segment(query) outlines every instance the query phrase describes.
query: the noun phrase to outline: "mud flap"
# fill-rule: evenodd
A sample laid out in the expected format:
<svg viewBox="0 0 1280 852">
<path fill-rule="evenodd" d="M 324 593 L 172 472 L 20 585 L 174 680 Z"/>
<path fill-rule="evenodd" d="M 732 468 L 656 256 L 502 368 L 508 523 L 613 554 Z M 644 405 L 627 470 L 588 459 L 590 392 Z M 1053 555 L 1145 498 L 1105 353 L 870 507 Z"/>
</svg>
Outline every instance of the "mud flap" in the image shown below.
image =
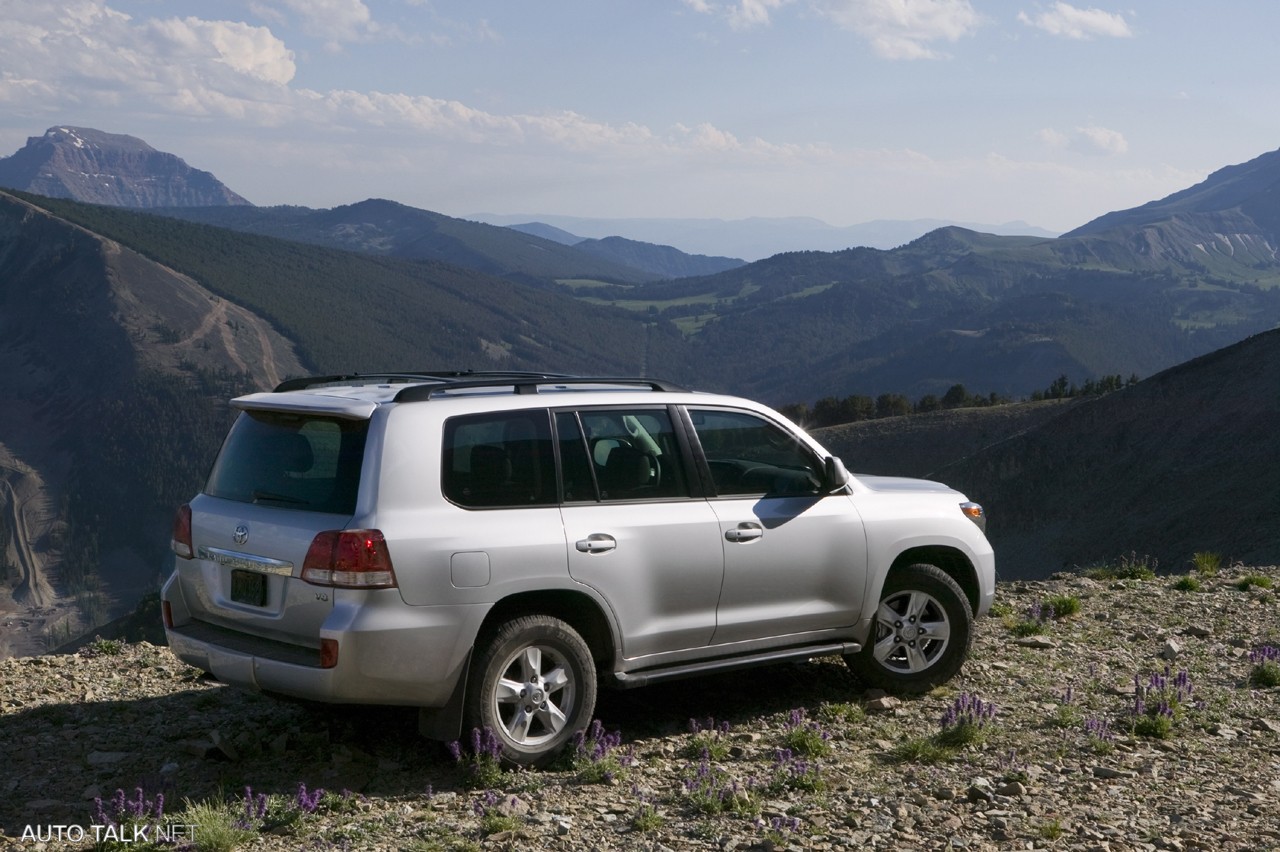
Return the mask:
<svg viewBox="0 0 1280 852">
<path fill-rule="evenodd" d="M 466 690 L 470 671 L 472 650 L 468 652 L 461 667 L 461 672 L 449 699 L 444 706 L 436 708 L 420 708 L 418 728 L 420 735 L 426 738 L 447 743 L 461 738 Z"/>
</svg>

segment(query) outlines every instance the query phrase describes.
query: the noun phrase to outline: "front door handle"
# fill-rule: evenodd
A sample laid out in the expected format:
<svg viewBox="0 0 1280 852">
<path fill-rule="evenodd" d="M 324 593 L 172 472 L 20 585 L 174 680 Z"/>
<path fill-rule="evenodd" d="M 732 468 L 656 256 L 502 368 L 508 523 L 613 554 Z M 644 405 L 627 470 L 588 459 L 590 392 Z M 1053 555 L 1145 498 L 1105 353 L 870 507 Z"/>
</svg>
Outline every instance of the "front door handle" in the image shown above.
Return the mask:
<svg viewBox="0 0 1280 852">
<path fill-rule="evenodd" d="M 584 539 L 578 540 L 575 544 L 576 549 L 580 552 L 587 553 L 598 553 L 610 551 L 617 547 L 617 540 L 608 534 L 591 534 Z"/>
<path fill-rule="evenodd" d="M 764 529 L 758 524 L 754 523 L 741 523 L 735 528 L 726 531 L 725 538 L 731 542 L 747 542 L 759 539 L 763 536 Z"/>
</svg>

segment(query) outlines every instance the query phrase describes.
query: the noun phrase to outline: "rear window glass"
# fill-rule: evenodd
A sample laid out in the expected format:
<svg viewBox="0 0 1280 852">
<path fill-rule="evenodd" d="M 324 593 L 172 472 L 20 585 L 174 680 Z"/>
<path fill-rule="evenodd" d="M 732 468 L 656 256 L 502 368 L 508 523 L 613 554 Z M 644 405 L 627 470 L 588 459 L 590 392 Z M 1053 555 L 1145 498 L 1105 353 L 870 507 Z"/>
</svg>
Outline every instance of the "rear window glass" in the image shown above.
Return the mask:
<svg viewBox="0 0 1280 852">
<path fill-rule="evenodd" d="M 211 472 L 205 491 L 210 496 L 246 503 L 268 504 L 309 511 L 338 514 L 354 514 L 368 421 L 256 411 L 242 413 L 234 424 Z"/>
</svg>

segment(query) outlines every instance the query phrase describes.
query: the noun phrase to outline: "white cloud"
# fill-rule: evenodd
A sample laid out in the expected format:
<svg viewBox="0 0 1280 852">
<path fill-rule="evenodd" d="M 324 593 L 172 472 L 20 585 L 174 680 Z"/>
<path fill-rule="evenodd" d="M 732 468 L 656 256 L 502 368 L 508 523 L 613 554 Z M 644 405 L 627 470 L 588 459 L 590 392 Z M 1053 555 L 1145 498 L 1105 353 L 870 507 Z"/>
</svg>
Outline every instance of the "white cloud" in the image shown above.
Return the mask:
<svg viewBox="0 0 1280 852">
<path fill-rule="evenodd" d="M 938 41 L 954 42 L 974 31 L 981 20 L 968 0 L 808 0 L 809 9 L 832 20 L 842 29 L 856 33 L 867 41 L 878 56 L 888 59 L 934 59 L 944 56 L 932 47 Z M 734 29 L 741 30 L 770 25 L 775 13 L 797 0 L 735 0 L 717 3 L 712 0 L 681 0 L 686 6 L 697 13 L 723 15 Z"/>
<path fill-rule="evenodd" d="M 815 6 L 842 28 L 859 34 L 869 42 L 877 55 L 887 59 L 932 59 L 943 57 L 931 46 L 938 41 L 954 42 L 974 31 L 979 26 L 979 16 L 968 0 L 815 0 Z"/>
<path fill-rule="evenodd" d="M 1130 37 L 1132 32 L 1123 16 L 1095 8 L 1078 8 L 1064 2 L 1055 2 L 1050 10 L 1032 16 L 1020 11 L 1018 18 L 1021 22 L 1057 36 L 1075 39 L 1090 39 L 1094 37 Z"/>
<path fill-rule="evenodd" d="M 1126 153 L 1128 149 L 1128 142 L 1120 132 L 1106 128 L 1094 126 L 1076 128 L 1078 144 L 1078 146 L 1090 151 L 1117 155 Z"/>
<path fill-rule="evenodd" d="M 362 0 L 281 0 L 282 4 L 294 13 L 301 20 L 304 31 L 312 35 L 338 41 L 354 41 L 363 37 L 376 27 L 369 9 Z"/>
<path fill-rule="evenodd" d="M 1037 132 L 1036 137 L 1047 147 L 1057 149 L 1066 148 L 1069 144 L 1069 137 L 1065 134 L 1053 128 L 1044 128 Z"/>
<path fill-rule="evenodd" d="M 770 24 L 774 12 L 795 2 L 795 0 L 730 0 L 730 2 L 713 2 L 713 0 L 682 0 L 683 4 L 693 11 L 700 14 L 720 15 L 727 19 L 732 28 L 742 30 Z"/>
<path fill-rule="evenodd" d="M 11 102 L 29 103 L 33 101 L 47 100 L 56 93 L 47 85 L 40 81 L 28 78 L 20 78 L 6 72 L 0 75 L 0 103 Z"/>
<path fill-rule="evenodd" d="M 396 141 L 389 144 L 457 142 L 499 150 L 523 147 L 545 156 L 637 157 L 644 152 L 701 152 L 715 148 L 758 156 L 770 154 L 764 143 L 740 141 L 708 124 L 691 133 L 676 131 L 664 136 L 634 122 L 608 123 L 568 110 L 537 114 L 500 114 L 478 109 L 460 101 L 391 92 L 342 90 L 318 91 L 290 88 L 296 72 L 293 53 L 270 29 L 243 23 L 183 18 L 136 20 L 114 11 L 101 0 L 80 0 L 61 10 L 20 6 L 24 11 L 0 26 L 0 103 L 21 105 L 25 110 L 88 116 L 89 111 L 110 104 L 115 114 L 168 112 L 171 117 L 232 119 L 258 127 L 289 127 L 293 130 L 356 135 L 371 130 L 390 132 Z M 355 5 L 348 4 L 347 33 L 357 30 L 365 19 Z M 20 0 L 0 0 L 0 13 L 19 8 Z"/>
<path fill-rule="evenodd" d="M 730 24 L 736 29 L 744 29 L 756 26 L 769 24 L 772 12 L 788 4 L 793 0 L 739 0 L 730 8 L 729 15 Z"/>
<path fill-rule="evenodd" d="M 0 9 L 9 22 L 0 29 L 0 78 L 11 81 L 39 80 L 51 108 L 142 100 L 190 114 L 214 114 L 229 101 L 272 98 L 270 91 L 288 83 L 296 73 L 292 52 L 266 28 L 235 22 L 169 18 L 137 21 L 95 0 L 81 0 L 57 11 L 44 5 L 3 1 Z M 245 107 L 238 107 L 232 114 L 242 114 Z"/>
<path fill-rule="evenodd" d="M 1094 125 L 1074 128 L 1069 134 L 1052 128 L 1044 128 L 1036 134 L 1038 139 L 1049 148 L 1058 149 L 1069 149 L 1080 153 L 1093 154 L 1118 155 L 1128 152 L 1128 143 L 1123 134 L 1118 131 Z"/>
<path fill-rule="evenodd" d="M 292 53 L 267 29 L 236 22 L 214 21 L 187 18 L 154 21 L 137 31 L 135 41 L 140 47 L 148 47 L 169 57 L 221 63 L 237 73 L 265 82 L 284 86 L 292 79 L 296 71 Z"/>
</svg>

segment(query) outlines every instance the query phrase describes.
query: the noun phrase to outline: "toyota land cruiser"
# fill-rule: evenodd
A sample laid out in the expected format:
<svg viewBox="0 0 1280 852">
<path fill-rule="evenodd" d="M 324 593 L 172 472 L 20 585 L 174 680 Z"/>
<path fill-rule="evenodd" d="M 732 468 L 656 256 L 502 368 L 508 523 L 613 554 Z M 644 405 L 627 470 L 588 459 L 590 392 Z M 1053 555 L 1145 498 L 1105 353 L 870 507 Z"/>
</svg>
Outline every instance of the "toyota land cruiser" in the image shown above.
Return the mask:
<svg viewBox="0 0 1280 852">
<path fill-rule="evenodd" d="M 201 493 L 178 511 L 173 530 L 174 571 L 162 589 L 163 614 L 170 647 L 181 659 L 235 686 L 324 702 L 405 705 L 421 707 L 423 733 L 447 740 L 472 727 L 493 729 L 509 762 L 541 766 L 592 720 L 598 684 L 621 687 L 787 660 L 839 654 L 866 683 L 896 692 L 919 693 L 956 675 L 968 652 L 974 619 L 989 610 L 994 595 L 994 562 L 981 507 L 942 484 L 852 474 L 800 428 L 764 405 L 729 396 L 690 392 L 660 381 L 542 374 L 429 372 L 304 378 L 231 400 L 239 412 Z"/>
</svg>

